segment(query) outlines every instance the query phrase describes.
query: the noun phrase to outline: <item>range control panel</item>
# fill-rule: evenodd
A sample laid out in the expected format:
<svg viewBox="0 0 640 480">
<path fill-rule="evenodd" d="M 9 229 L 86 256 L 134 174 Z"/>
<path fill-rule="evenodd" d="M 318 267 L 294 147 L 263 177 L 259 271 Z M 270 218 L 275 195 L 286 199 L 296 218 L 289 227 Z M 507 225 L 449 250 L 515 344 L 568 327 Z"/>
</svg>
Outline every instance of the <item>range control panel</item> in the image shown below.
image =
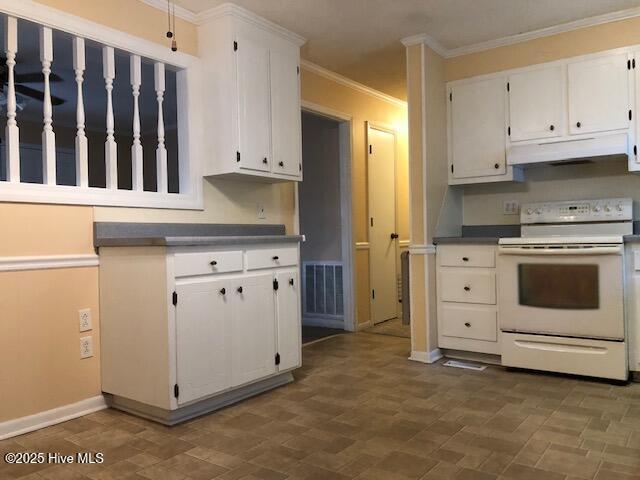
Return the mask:
<svg viewBox="0 0 640 480">
<path fill-rule="evenodd" d="M 632 220 L 632 200 L 628 198 L 610 198 L 607 199 L 533 203 L 522 204 L 520 218 L 522 224 L 571 223 L 626 221 Z"/>
</svg>

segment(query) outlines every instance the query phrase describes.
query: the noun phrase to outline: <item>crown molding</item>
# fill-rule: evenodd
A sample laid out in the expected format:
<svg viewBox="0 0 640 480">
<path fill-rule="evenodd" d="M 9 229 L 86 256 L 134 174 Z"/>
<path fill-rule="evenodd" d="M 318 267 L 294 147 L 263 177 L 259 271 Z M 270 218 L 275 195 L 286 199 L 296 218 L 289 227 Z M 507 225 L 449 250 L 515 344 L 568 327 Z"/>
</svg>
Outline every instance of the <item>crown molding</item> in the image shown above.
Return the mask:
<svg viewBox="0 0 640 480">
<path fill-rule="evenodd" d="M 175 4 L 175 16 L 191 23 L 196 23 L 198 15 L 191 11 L 185 8 Z M 160 10 L 166 12 L 167 8 L 167 0 L 139 0 L 143 3 Z"/>
<path fill-rule="evenodd" d="M 301 67 L 306 70 L 345 86 L 349 87 L 362 93 L 375 97 L 380 100 L 405 108 L 407 107 L 407 102 L 379 91 L 334 72 L 318 65 L 307 60 L 301 60 Z"/>
<path fill-rule="evenodd" d="M 407 47 L 413 45 L 422 43 L 428 46 L 444 58 L 451 58 L 492 49 L 516 44 L 536 39 L 585 28 L 636 17 L 640 16 L 640 7 L 633 8 L 586 18 L 540 29 L 478 43 L 451 49 L 444 48 L 437 40 L 427 34 L 420 34 L 407 37 L 402 39 L 402 43 Z"/>
</svg>

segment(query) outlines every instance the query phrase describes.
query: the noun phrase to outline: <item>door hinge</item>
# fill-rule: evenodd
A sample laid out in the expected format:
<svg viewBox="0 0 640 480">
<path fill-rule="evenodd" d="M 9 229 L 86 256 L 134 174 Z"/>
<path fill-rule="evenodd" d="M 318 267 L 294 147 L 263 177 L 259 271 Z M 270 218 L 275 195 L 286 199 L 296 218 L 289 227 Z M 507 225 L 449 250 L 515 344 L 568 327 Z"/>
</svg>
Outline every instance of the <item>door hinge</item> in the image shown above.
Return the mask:
<svg viewBox="0 0 640 480">
<path fill-rule="evenodd" d="M 372 216 L 370 219 L 370 225 L 372 228 L 374 224 L 374 220 Z"/>
<path fill-rule="evenodd" d="M 234 41 L 233 43 L 233 47 L 234 51 L 237 51 L 238 49 L 238 45 L 237 41 Z"/>
<path fill-rule="evenodd" d="M 299 169 L 300 173 L 302 171 L 302 167 L 300 162 L 299 164 Z"/>
<path fill-rule="evenodd" d="M 632 120 L 632 112 L 631 108 L 628 112 L 628 119 L 631 120 Z"/>
<path fill-rule="evenodd" d="M 508 134 L 509 137 L 511 134 L 511 130 L 510 125 L 507 130 Z"/>
<path fill-rule="evenodd" d="M 451 168 L 451 173 L 454 173 L 454 166 L 452 163 Z"/>
<path fill-rule="evenodd" d="M 369 148 L 369 154 L 372 154 L 372 146 L 370 143 Z"/>
<path fill-rule="evenodd" d="M 177 398 L 179 397 L 179 388 L 178 384 L 175 384 L 174 387 L 174 397 Z"/>
<path fill-rule="evenodd" d="M 449 100 L 451 103 L 452 99 L 452 94 L 450 91 L 449 96 Z"/>
<path fill-rule="evenodd" d="M 276 291 L 279 289 L 279 283 L 277 279 L 274 279 L 273 282 L 273 290 Z"/>
<path fill-rule="evenodd" d="M 634 150 L 634 155 L 638 156 L 637 155 L 637 145 L 634 145 L 633 152 Z"/>
<path fill-rule="evenodd" d="M 300 72 L 300 68 L 301 67 L 297 66 L 297 73 L 299 76 Z"/>
<path fill-rule="evenodd" d="M 280 363 L 280 354 L 278 353 L 276 353 L 275 358 L 275 365 L 279 365 Z"/>
<path fill-rule="evenodd" d="M 236 153 L 236 161 L 239 162 L 240 162 L 241 156 L 240 152 L 238 150 Z"/>
<path fill-rule="evenodd" d="M 178 296 L 177 292 L 174 291 L 172 295 L 172 302 L 174 306 L 177 305 L 178 301 Z"/>
<path fill-rule="evenodd" d="M 375 291 L 376 290 L 372 289 L 372 299 L 375 299 Z"/>
<path fill-rule="evenodd" d="M 507 90 L 509 93 L 510 89 L 510 84 L 511 83 L 507 82 Z"/>
</svg>

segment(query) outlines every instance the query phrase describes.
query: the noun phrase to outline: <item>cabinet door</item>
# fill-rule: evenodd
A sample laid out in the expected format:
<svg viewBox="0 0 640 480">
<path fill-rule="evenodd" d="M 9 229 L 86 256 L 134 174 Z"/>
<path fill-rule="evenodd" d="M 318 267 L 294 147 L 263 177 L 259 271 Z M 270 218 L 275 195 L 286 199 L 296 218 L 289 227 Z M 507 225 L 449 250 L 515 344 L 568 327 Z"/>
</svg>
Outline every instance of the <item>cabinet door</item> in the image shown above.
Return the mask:
<svg viewBox="0 0 640 480">
<path fill-rule="evenodd" d="M 301 176 L 301 112 L 300 105 L 298 57 L 296 52 L 287 52 L 276 50 L 271 50 L 270 55 L 271 87 L 272 137 L 272 149 L 273 155 L 272 172 L 296 177 Z"/>
<path fill-rule="evenodd" d="M 501 77 L 454 85 L 451 90 L 450 117 L 452 177 L 457 178 L 466 178 L 501 175 L 506 173 L 506 135 L 505 114 L 506 80 Z"/>
<path fill-rule="evenodd" d="M 277 328 L 277 351 L 280 356 L 279 370 L 285 370 L 300 366 L 301 362 L 301 328 L 300 305 L 299 274 L 297 270 L 290 270 L 292 271 L 282 272 L 275 275 L 279 286 L 276 296 Z"/>
<path fill-rule="evenodd" d="M 629 80 L 630 72 L 627 66 L 629 56 L 625 53 L 620 53 L 568 64 L 569 127 L 569 133 L 576 134 L 625 129 L 630 126 Z"/>
<path fill-rule="evenodd" d="M 511 131 L 510 138 L 512 142 L 516 141 L 556 137 L 562 135 L 564 130 L 564 111 L 565 106 L 564 97 L 565 84 L 564 79 L 564 67 L 559 65 L 550 67 L 513 74 L 509 78 L 509 123 Z"/>
<path fill-rule="evenodd" d="M 269 51 L 267 47 L 250 38 L 240 37 L 236 40 L 238 45 L 237 56 L 238 105 L 238 116 L 240 168 L 244 169 L 262 171 L 269 171 L 271 134 L 270 127 L 270 93 L 269 70 Z"/>
<path fill-rule="evenodd" d="M 252 276 L 242 277 L 229 282 L 233 285 L 230 293 L 232 297 L 231 335 L 232 339 L 231 380 L 233 386 L 238 386 L 269 375 L 275 373 L 275 345 L 276 341 L 273 278 L 272 273 Z"/>
<path fill-rule="evenodd" d="M 229 313 L 228 299 L 229 295 L 227 281 L 217 281 L 182 284 L 175 288 L 179 299 L 176 309 L 176 327 L 177 381 L 180 388 L 179 403 L 181 404 L 219 392 L 230 386 L 230 339 L 228 327 Z M 222 293 L 225 288 L 226 295 Z"/>
</svg>

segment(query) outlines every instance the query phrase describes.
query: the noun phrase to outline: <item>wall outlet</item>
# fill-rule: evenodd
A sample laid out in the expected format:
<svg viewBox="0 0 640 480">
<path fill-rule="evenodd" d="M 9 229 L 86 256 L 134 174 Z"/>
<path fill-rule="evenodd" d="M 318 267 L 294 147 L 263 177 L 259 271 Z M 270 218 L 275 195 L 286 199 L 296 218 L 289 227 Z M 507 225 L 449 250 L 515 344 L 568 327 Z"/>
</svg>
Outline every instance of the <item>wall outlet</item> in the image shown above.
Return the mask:
<svg viewBox="0 0 640 480">
<path fill-rule="evenodd" d="M 257 218 L 260 219 L 266 219 L 266 213 L 264 205 L 260 203 L 258 203 L 257 206 Z"/>
<path fill-rule="evenodd" d="M 93 349 L 92 336 L 86 336 L 80 338 L 80 355 L 81 359 L 93 357 Z"/>
<path fill-rule="evenodd" d="M 508 200 L 503 202 L 503 214 L 506 215 L 518 215 L 519 213 L 520 208 L 519 206 L 519 202 L 515 200 Z"/>
<path fill-rule="evenodd" d="M 92 320 L 91 309 L 87 308 L 88 309 L 83 309 L 79 310 L 79 326 L 80 332 L 83 332 L 92 330 Z"/>
</svg>

